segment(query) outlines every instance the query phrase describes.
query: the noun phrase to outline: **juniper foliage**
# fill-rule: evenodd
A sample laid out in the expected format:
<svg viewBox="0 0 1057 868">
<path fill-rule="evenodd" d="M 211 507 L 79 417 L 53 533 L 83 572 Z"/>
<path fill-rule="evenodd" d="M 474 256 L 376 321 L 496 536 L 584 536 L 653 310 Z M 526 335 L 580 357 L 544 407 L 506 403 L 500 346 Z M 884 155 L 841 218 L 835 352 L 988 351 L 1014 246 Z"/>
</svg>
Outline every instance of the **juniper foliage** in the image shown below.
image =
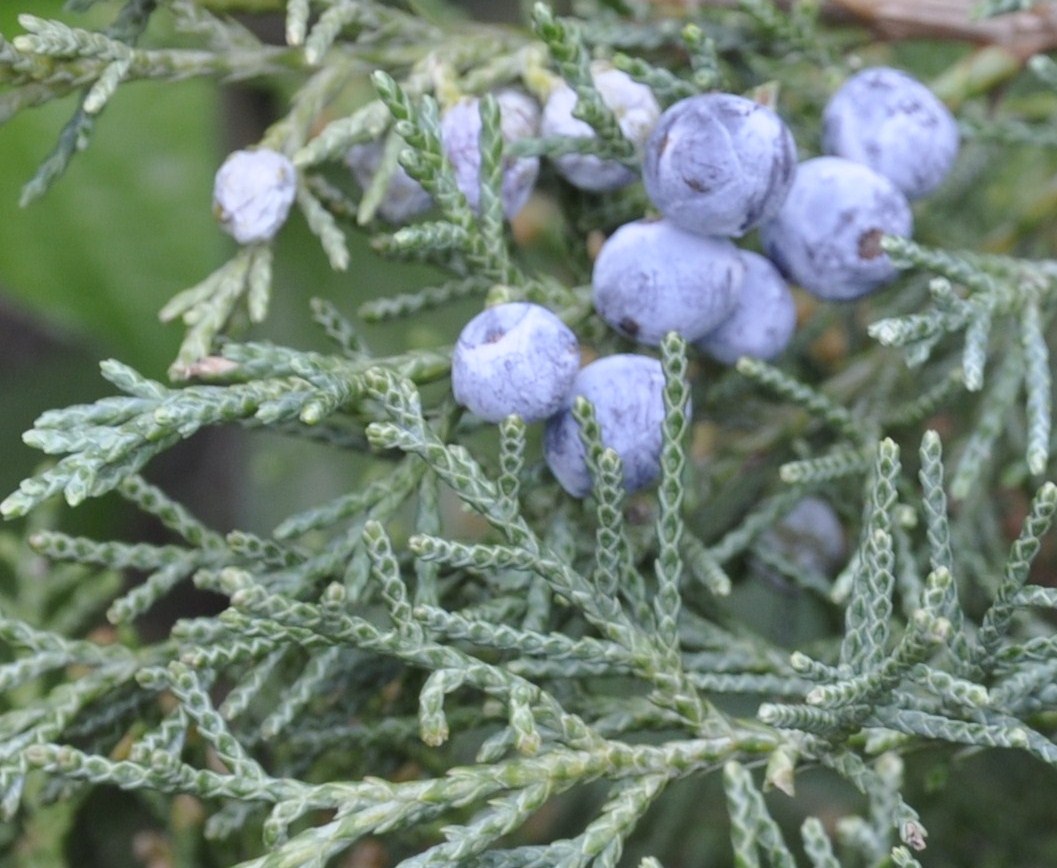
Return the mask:
<svg viewBox="0 0 1057 868">
<path fill-rule="evenodd" d="M 825 21 L 816 3 L 670 4 L 580 1 L 575 19 L 534 4 L 521 27 L 482 26 L 443 12 L 443 4 L 331 0 L 127 0 L 100 31 L 23 14 L 20 33 L 0 37 L 0 119 L 73 93 L 75 112 L 24 192 L 24 203 L 43 195 L 85 146 L 115 92 L 143 79 L 282 80 L 290 103 L 261 140 L 299 167 L 297 206 L 332 268 L 349 269 L 348 234 L 368 230 L 385 257 L 438 263 L 446 281 L 362 304 L 355 316 L 317 299 L 311 309 L 330 350 L 293 349 L 231 335 L 238 320 L 264 321 L 272 292 L 273 245 L 251 244 L 160 312 L 187 327 L 167 385 L 111 359 L 100 367 L 115 396 L 42 414 L 25 441 L 54 459 L 0 503 L 4 518 L 28 517 L 27 537 L 0 538 L 13 577 L 0 607 L 0 802 L 13 852 L 49 817 L 56 837 L 69 831 L 60 807 L 95 785 L 139 793 L 172 835 L 209 838 L 212 864 L 323 866 L 375 839 L 400 866 L 746 865 L 913 865 L 954 845 L 928 832 L 905 783 L 920 756 L 947 770 L 969 750 L 1012 748 L 1039 761 L 1038 776 L 1057 768 L 1055 589 L 1032 581 L 1054 564 L 1043 543 L 1055 511 L 1050 343 L 1057 264 L 981 241 L 971 250 L 939 203 L 922 205 L 920 241 L 883 240 L 906 278 L 854 311 L 804 303 L 801 330 L 790 351 L 773 365 L 745 358 L 730 372 L 697 358 L 675 334 L 661 345 L 666 413 L 657 491 L 627 496 L 619 456 L 604 447 L 590 403 L 575 406 L 595 487 L 583 503 L 569 500 L 542 467 L 537 436 L 515 417 L 487 431 L 459 411 L 446 388 L 451 352 L 444 345 L 379 356 L 369 349 L 370 323 L 429 315 L 466 299 L 539 301 L 557 312 L 599 354 L 630 348 L 591 313 L 586 238 L 645 212 L 639 186 L 604 196 L 579 195 L 546 176 L 544 195 L 562 203 L 569 261 L 543 263 L 502 217 L 502 162 L 516 155 L 592 154 L 636 166 L 637 155 L 592 84 L 588 63 L 603 57 L 654 89 L 662 105 L 715 86 L 777 100 L 809 153 L 818 106 L 866 48 L 866 34 Z M 265 429 L 370 456 L 372 469 L 344 495 L 287 517 L 269 535 L 215 531 L 140 475 L 155 456 L 210 426 Z M 596 138 L 503 142 L 495 101 L 482 100 L 480 209 L 470 208 L 439 140 L 439 111 L 460 97 L 515 84 L 542 99 L 560 78 L 572 85 Z M 973 148 L 1052 148 L 1052 60 L 1038 57 L 1024 77 L 1034 115 L 967 102 L 962 127 Z M 90 539 L 58 530 L 57 495 L 72 506 L 114 492 L 167 528 L 166 545 Z M 728 846 L 687 853 L 649 831 L 692 787 L 726 802 Z M 836 504 L 850 543 L 839 558 L 820 559 L 783 523 L 809 494 Z M 147 640 L 137 622 L 184 582 L 224 596 L 220 615 L 182 618 L 163 639 Z M 401 167 L 433 196 L 432 213 L 397 229 L 375 219 L 389 180 Z M 360 192 L 338 170 L 353 144 L 387 141 L 376 181 Z M 822 774 L 857 791 L 839 822 L 796 792 Z M 750 612 L 761 593 L 813 614 L 816 626 L 790 634 Z M 283 15 L 285 45 L 265 44 L 246 23 L 262 13 Z M 976 151 L 946 196 L 968 196 L 987 166 Z M 475 532 L 456 533 L 450 497 L 481 520 Z M 337 114 L 349 88 L 370 82 L 376 97 Z M 1024 503 L 1012 533 L 993 493 Z M 172 812 L 179 796 L 202 808 L 189 825 Z M 1028 5 L 992 2 L 979 9 L 988 16 Z M 100 609 L 116 631 L 100 642 Z M 1036 225 L 1017 233 L 1027 249 Z"/>
</svg>

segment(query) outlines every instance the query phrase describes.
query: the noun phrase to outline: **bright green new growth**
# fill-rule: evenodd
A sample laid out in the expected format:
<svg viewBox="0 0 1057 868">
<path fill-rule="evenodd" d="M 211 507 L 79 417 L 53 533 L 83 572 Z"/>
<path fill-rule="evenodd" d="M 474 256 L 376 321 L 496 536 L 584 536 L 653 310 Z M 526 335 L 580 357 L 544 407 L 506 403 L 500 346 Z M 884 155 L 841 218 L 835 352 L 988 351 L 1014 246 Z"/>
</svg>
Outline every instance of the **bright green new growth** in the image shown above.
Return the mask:
<svg viewBox="0 0 1057 868">
<path fill-rule="evenodd" d="M 1057 506 L 1052 470 L 1050 330 L 1057 262 L 943 249 L 945 222 L 927 219 L 927 243 L 885 238 L 883 248 L 910 276 L 861 311 L 814 309 L 786 357 L 770 364 L 743 358 L 731 373 L 708 366 L 671 333 L 658 348 L 665 376 L 661 475 L 655 491 L 629 496 L 588 401 L 573 406 L 595 486 L 584 502 L 570 500 L 543 469 L 537 433 L 515 416 L 484 430 L 463 417 L 448 388 L 449 347 L 376 355 L 338 305 L 312 300 L 312 315 L 334 348 L 315 352 L 228 337 L 243 313 L 252 324 L 267 317 L 275 253 L 270 243 L 245 247 L 200 284 L 176 295 L 160 314 L 187 327 L 169 386 L 111 359 L 101 367 L 116 396 L 43 413 L 23 439 L 54 459 L 0 503 L 4 518 L 29 517 L 28 551 L 12 536 L 0 536 L 0 554 L 15 576 L 0 606 L 0 810 L 6 820 L 47 817 L 51 802 L 94 785 L 200 800 L 217 858 L 249 866 L 325 866 L 378 835 L 402 866 L 660 866 L 679 856 L 649 832 L 652 819 L 691 785 L 726 803 L 730 851 L 693 854 L 693 864 L 732 859 L 737 866 L 916 865 L 927 835 L 904 780 L 925 748 L 947 765 L 965 748 L 1017 748 L 1057 774 L 1055 590 L 1030 581 Z M 764 0 L 668 20 L 647 2 L 576 3 L 583 20 L 564 19 L 537 3 L 520 30 L 447 21 L 435 5 L 355 1 L 129 0 L 101 33 L 23 15 L 21 35 L 0 41 L 0 118 L 78 91 L 76 112 L 23 197 L 41 196 L 84 146 L 113 92 L 132 80 L 284 76 L 298 87 L 262 141 L 299 167 L 298 208 L 335 271 L 350 266 L 346 234 L 372 222 L 390 175 L 400 165 L 431 194 L 436 208 L 422 221 L 377 235 L 375 249 L 394 259 L 434 262 L 450 275 L 434 285 L 362 303 L 357 316 L 366 323 L 444 311 L 467 299 L 530 300 L 554 309 L 600 356 L 628 349 L 591 314 L 584 237 L 644 214 L 638 186 L 598 199 L 559 190 L 568 258 L 555 266 L 515 241 L 501 209 L 502 162 L 513 155 L 585 152 L 635 165 L 634 151 L 591 83 L 589 61 L 600 55 L 654 89 L 663 104 L 716 85 L 787 99 L 800 136 L 825 95 L 816 67 L 842 78 L 857 34 L 823 26 L 816 3 L 795 3 L 790 13 Z M 156 456 L 205 428 L 230 424 L 294 436 L 370 457 L 371 471 L 342 495 L 287 517 L 268 534 L 214 531 L 140 475 Z M 542 97 L 556 75 L 569 81 L 597 138 L 503 142 L 493 88 L 516 84 Z M 100 541 L 56 531 L 55 496 L 74 506 L 110 492 L 131 503 L 167 529 L 169 543 Z M 784 518 L 808 494 L 837 505 L 849 549 L 835 577 L 774 540 Z M 459 190 L 439 136 L 440 110 L 464 92 L 482 95 L 480 213 Z M 165 637 L 148 642 L 136 625 L 183 582 L 223 596 L 220 614 L 179 620 Z M 824 774 L 859 794 L 839 822 L 809 815 L 795 788 Z M 363 192 L 337 179 L 349 146 L 385 138 L 380 176 Z M 283 11 L 287 46 L 266 46 L 225 9 Z M 1045 126 L 1010 117 L 974 127 L 979 140 L 1041 144 Z M 197 47 L 144 46 L 152 16 L 165 14 Z M 369 84 L 378 97 L 332 118 L 350 83 Z M 1002 487 L 1026 503 L 1013 531 L 991 495 Z M 751 612 L 759 598 L 779 601 L 781 626 Z M 116 632 L 108 645 L 91 633 L 103 608 Z M 825 334 L 845 341 L 837 360 L 816 349 Z M 451 500 L 480 521 L 460 534 Z M 552 807 L 575 812 L 575 823 L 546 822 Z M 991 2 L 981 15 L 1026 5 Z M 1031 64 L 1045 85 L 1046 57 Z M 142 580 L 122 591 L 123 570 Z M 934 830 L 928 849 L 949 846 Z"/>
</svg>

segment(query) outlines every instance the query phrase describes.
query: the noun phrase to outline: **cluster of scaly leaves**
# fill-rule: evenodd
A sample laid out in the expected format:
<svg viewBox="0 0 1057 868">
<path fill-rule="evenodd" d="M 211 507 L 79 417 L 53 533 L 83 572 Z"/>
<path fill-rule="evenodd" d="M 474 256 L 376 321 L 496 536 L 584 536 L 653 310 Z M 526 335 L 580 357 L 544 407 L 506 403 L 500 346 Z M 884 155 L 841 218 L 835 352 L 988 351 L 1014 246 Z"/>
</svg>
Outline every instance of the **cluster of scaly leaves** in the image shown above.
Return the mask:
<svg viewBox="0 0 1057 868">
<path fill-rule="evenodd" d="M 914 863 L 927 832 L 903 793 L 903 754 L 925 745 L 1017 748 L 1055 767 L 1057 641 L 1045 616 L 1057 594 L 1027 581 L 1057 503 L 1054 483 L 1037 486 L 1015 540 L 1003 547 L 985 469 L 1005 436 L 1013 441 L 1018 485 L 1046 475 L 1050 462 L 1050 366 L 1045 327 L 1053 312 L 1053 263 L 943 251 L 892 238 L 885 247 L 898 264 L 935 275 L 927 308 L 912 280 L 891 292 L 863 345 L 828 376 L 811 357 L 812 340 L 847 326 L 835 310 L 818 310 L 780 364 L 743 359 L 735 371 L 699 373 L 674 334 L 661 345 L 666 413 L 658 490 L 628 500 L 619 455 L 606 448 L 589 402 L 573 405 L 595 487 L 583 504 L 569 500 L 543 470 L 537 440 L 518 418 L 507 419 L 488 442 L 441 388 L 451 361 L 446 347 L 376 357 L 338 309 L 316 301 L 314 315 L 337 349 L 324 353 L 218 340 L 242 304 L 254 321 L 266 314 L 274 253 L 269 245 L 250 246 L 162 311 L 189 326 L 174 377 L 195 381 L 168 387 L 111 360 L 102 371 L 120 395 L 42 414 L 25 441 L 56 459 L 0 503 L 4 517 L 36 516 L 27 553 L 5 536 L 3 552 L 15 575 L 1 608 L 0 809 L 10 819 L 97 784 L 198 798 L 209 808 L 205 832 L 249 866 L 323 865 L 371 836 L 385 835 L 401 865 L 617 866 L 651 807 L 687 778 L 721 777 L 737 864 L 795 865 L 794 852 L 763 791 L 793 795 L 800 772 L 821 766 L 863 794 L 867 809 L 829 826 L 809 815 L 799 832 L 810 865 Z M 25 195 L 35 197 L 63 171 L 117 86 L 137 78 L 299 76 L 289 110 L 261 142 L 289 155 L 300 171 L 298 205 L 334 268 L 347 267 L 346 230 L 372 222 L 391 174 L 402 165 L 437 204 L 427 219 L 377 236 L 376 247 L 395 258 L 428 259 L 448 269 L 450 281 L 363 305 L 365 321 L 411 316 L 476 294 L 546 303 L 603 352 L 627 348 L 592 317 L 578 251 L 565 281 L 519 257 L 501 213 L 502 160 L 516 154 L 592 153 L 633 163 L 635 154 L 589 79 L 590 58 L 602 53 L 669 102 L 714 85 L 772 93 L 775 70 L 833 63 L 834 45 L 807 2 L 787 13 L 761 0 L 684 22 L 661 18 L 650 3 L 597 3 L 584 20 L 563 19 L 537 4 L 529 32 L 443 25 L 376 2 L 290 0 L 284 5 L 287 46 L 270 47 L 204 2 L 173 0 L 163 10 L 202 48 L 138 48 L 158 3 L 130 0 L 104 33 L 23 16 L 24 35 L 0 45 L 4 114 L 80 90 L 78 110 Z M 373 467 L 351 492 L 285 519 L 267 535 L 214 531 L 139 475 L 152 458 L 206 427 L 236 424 L 370 454 Z M 574 87 L 596 139 L 502 142 L 495 100 L 482 99 L 480 210 L 471 210 L 440 145 L 438 113 L 453 97 L 519 81 L 539 94 L 558 75 Z M 112 492 L 158 520 L 171 536 L 166 544 L 102 541 L 51 530 L 41 511 L 60 493 L 71 505 Z M 807 494 L 854 505 L 841 516 L 859 539 L 834 576 L 775 532 Z M 732 602 L 741 590 L 770 588 L 809 603 L 840 627 L 794 650 Z M 192 582 L 225 600 L 219 615 L 181 619 L 163 639 L 147 643 L 134 628 L 180 584 Z M 568 200 L 568 225 L 603 231 L 644 211 L 639 188 Z M 383 137 L 389 142 L 376 181 L 357 199 L 327 174 L 353 144 Z M 923 423 L 979 394 L 948 485 L 938 435 Z M 588 803 L 570 837 L 526 832 L 530 820 L 572 792 Z M 372 68 L 376 99 L 317 129 L 323 109 Z M 475 532 L 455 533 L 451 496 L 479 519 Z M 104 605 L 112 631 L 84 636 Z M 1023 386 L 1025 431 L 1008 421 Z M 917 449 L 918 487 L 901 468 Z M 910 369 L 894 362 L 891 346 L 903 347 Z M 140 579 L 120 592 L 121 573 Z"/>
<path fill-rule="evenodd" d="M 265 803 L 263 865 L 320 864 L 365 835 L 475 812 L 406 864 L 456 864 L 489 850 L 496 864 L 615 864 L 628 833 L 670 782 L 723 766 L 736 853 L 763 848 L 773 861 L 789 853 L 744 765 L 768 757 L 768 781 L 790 791 L 797 766 L 817 763 L 837 771 L 872 800 L 871 822 L 849 825 L 861 851 L 877 859 L 896 846 L 924 847 L 924 829 L 898 792 L 898 751 L 925 739 L 958 744 L 1019 747 L 1055 765 L 1057 746 L 1029 723 L 1057 701 L 1045 692 L 1056 666 L 1052 635 L 1027 637 L 1016 625 L 1024 608 L 1057 605 L 1051 590 L 1026 585 L 1028 570 L 1057 504 L 1057 486 L 1043 485 L 1006 560 L 1005 574 L 979 624 L 972 627 L 959 602 L 937 436 L 928 433 L 921 447 L 921 502 L 900 506 L 898 449 L 890 439 L 876 445 L 860 546 L 850 561 L 845 630 L 832 659 L 785 654 L 768 642 L 683 610 L 684 555 L 720 559 L 724 545 L 686 550 L 681 502 L 685 483 L 686 363 L 683 344 L 673 337 L 664 344 L 667 416 L 656 525 L 649 541 L 632 543 L 625 517 L 619 457 L 602 446 L 589 404 L 576 407 L 596 481 L 593 502 L 595 546 L 576 546 L 576 516 L 560 508 L 538 529 L 524 516 L 525 428 L 516 418 L 501 425 L 501 452 L 493 475 L 447 436 L 454 421 L 450 409 L 427 420 L 416 388 L 392 360 L 376 359 L 357 375 L 327 379 L 307 355 L 232 352 L 273 376 L 225 386 L 187 387 L 148 399 L 109 399 L 93 406 L 97 426 L 127 414 L 117 401 L 140 401 L 141 414 L 180 437 L 180 399 L 199 425 L 271 414 L 275 405 L 257 397 L 296 364 L 303 388 L 286 392 L 291 416 L 311 405 L 361 417 L 364 438 L 394 465 L 379 482 L 286 521 L 267 540 L 237 531 L 221 538 L 128 469 L 112 484 L 121 495 L 159 518 L 182 542 L 169 545 L 103 543 L 42 530 L 31 536 L 32 547 L 53 560 L 148 571 L 149 578 L 110 606 L 109 620 L 119 624 L 143 613 L 178 582 L 190 579 L 229 598 L 220 616 L 181 621 L 166 641 L 138 649 L 69 639 L 7 617 L 2 637 L 21 653 L 3 674 L 11 691 L 63 666 L 79 665 L 83 674 L 2 715 L 4 806 L 12 813 L 34 768 L 64 779 L 193 794 L 224 805 L 209 821 L 212 835 L 231 834 Z M 610 799 L 577 838 L 506 850 L 490 850 L 553 796 L 598 779 L 609 781 Z M 415 740 L 438 749 L 457 733 L 478 740 L 476 762 L 399 784 L 366 778 L 350 742 L 413 753 Z M 493 528 L 476 543 L 443 536 L 437 486 L 450 489 Z M 907 511 L 925 524 L 929 572 L 898 560 L 895 542 Z M 416 528 L 402 555 L 384 528 L 408 497 L 417 500 Z M 758 722 L 722 713 L 713 700 L 728 693 L 786 698 L 759 704 Z M 67 458 L 63 479 L 89 474 L 102 489 L 91 439 Z M 229 418 L 206 418 L 201 388 L 227 394 Z M 338 811 L 334 819 L 291 836 L 289 824 L 320 808 Z M 803 828 L 805 845 L 832 854 L 828 840 L 810 820 Z M 117 760 L 106 745 L 133 724 L 140 732 Z M 192 727 L 221 765 L 196 767 Z M 28 510 L 49 488 L 9 497 L 8 512 Z M 153 433 L 116 422 L 110 427 L 145 445 Z M 222 680 L 234 685 L 218 708 L 209 689 Z M 84 407 L 45 418 L 83 424 Z M 893 615 L 897 572 L 906 622 Z M 401 694 L 380 708 L 379 682 Z M 640 735 L 653 730 L 664 738 L 643 743 Z"/>
</svg>

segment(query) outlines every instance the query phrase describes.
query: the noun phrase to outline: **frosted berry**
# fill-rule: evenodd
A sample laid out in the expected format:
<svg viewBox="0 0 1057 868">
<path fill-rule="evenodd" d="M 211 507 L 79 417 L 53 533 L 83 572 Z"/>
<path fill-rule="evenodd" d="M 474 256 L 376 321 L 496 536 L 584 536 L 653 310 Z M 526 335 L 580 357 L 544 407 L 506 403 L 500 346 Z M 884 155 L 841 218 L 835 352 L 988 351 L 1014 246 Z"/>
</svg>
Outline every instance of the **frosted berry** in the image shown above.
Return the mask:
<svg viewBox="0 0 1057 868">
<path fill-rule="evenodd" d="M 842 562 L 846 548 L 845 531 L 835 511 L 825 500 L 809 496 L 801 499 L 774 525 L 760 536 L 761 544 L 778 552 L 788 561 L 811 572 L 827 575 L 833 572 Z"/>
<path fill-rule="evenodd" d="M 603 444 L 617 452 L 623 463 L 625 489 L 633 491 L 651 484 L 660 474 L 660 455 L 663 438 L 664 404 L 663 399 L 664 379 L 662 367 L 657 360 L 640 355 L 624 354 L 602 358 L 584 367 L 577 376 L 564 402 L 564 409 L 550 418 L 545 428 L 544 445 L 546 462 L 561 485 L 571 496 L 584 497 L 591 491 L 592 484 L 578 425 L 570 409 L 577 396 L 583 396 L 593 404 Z"/>
<path fill-rule="evenodd" d="M 796 325 L 796 306 L 791 291 L 779 272 L 766 258 L 750 251 L 742 251 L 741 256 L 746 268 L 745 275 L 738 301 L 733 313 L 718 326 L 695 343 L 696 347 L 724 364 L 734 364 L 742 355 L 767 360 L 777 356 L 785 349 L 794 333 Z"/>
<path fill-rule="evenodd" d="M 394 224 L 404 224 L 426 212 L 432 207 L 432 199 L 428 192 L 398 164 L 391 175 L 377 212 L 387 221 Z M 376 141 L 352 146 L 346 156 L 346 162 L 360 187 L 366 190 L 375 175 L 383 158 L 385 147 L 384 142 Z"/>
<path fill-rule="evenodd" d="M 216 173 L 213 198 L 213 209 L 223 228 L 240 243 L 247 244 L 271 240 L 285 222 L 296 194 L 297 174 L 293 163 L 284 155 L 268 149 L 236 151 L 229 155 Z"/>
<path fill-rule="evenodd" d="M 796 169 L 796 147 L 789 129 L 775 112 L 750 100 L 732 94 L 712 93 L 694 96 L 675 103 L 662 114 L 646 145 L 643 166 L 643 180 L 650 199 L 663 215 L 681 228 L 703 235 L 740 236 L 777 212 L 791 186 Z"/>
<path fill-rule="evenodd" d="M 820 157 L 804 162 L 799 168 L 792 189 L 777 217 L 761 226 L 761 237 L 765 253 L 788 278 L 821 299 L 830 300 L 850 300 L 867 294 L 896 277 L 896 270 L 879 244 L 884 234 L 910 237 L 914 220 L 906 197 L 887 179 L 862 164 L 836 157 Z"/>
<path fill-rule="evenodd" d="M 620 227 L 603 245 L 595 262 L 593 273 L 593 298 L 596 311 L 614 329 L 642 343 L 657 346 L 668 331 L 676 331 L 689 340 L 695 340 L 715 328 L 735 310 L 745 268 L 736 247 L 727 239 L 708 238 L 683 231 L 666 220 L 638 220 Z"/>
<path fill-rule="evenodd" d="M 455 103 L 443 114 L 440 124 L 443 147 L 454 169 L 458 186 L 474 210 L 479 209 L 481 160 L 479 142 L 481 129 L 480 100 L 475 97 L 466 97 Z M 509 143 L 536 135 L 539 127 L 539 107 L 530 97 L 519 91 L 507 89 L 495 93 L 499 105 L 501 133 L 505 142 Z M 535 157 L 503 158 L 502 200 L 505 214 L 510 219 L 523 208 L 531 194 L 539 172 L 539 159 Z"/>
<path fill-rule="evenodd" d="M 539 305 L 518 302 L 497 305 L 484 310 L 468 322 L 459 337 L 452 356 L 452 385 L 456 401 L 487 421 L 498 422 L 512 414 L 518 414 L 526 423 L 544 419 L 559 409 L 579 369 L 579 348 L 575 335 L 557 316 Z"/>
<path fill-rule="evenodd" d="M 595 65 L 592 69 L 592 80 L 604 103 L 613 113 L 624 136 L 640 150 L 660 115 L 660 106 L 650 89 L 619 70 Z M 553 159 L 558 172 L 575 187 L 592 192 L 612 191 L 636 181 L 638 173 L 616 160 L 608 160 L 587 154 L 564 154 Z M 573 116 L 578 99 L 574 89 L 563 82 L 550 93 L 543 109 L 540 130 L 543 137 L 594 138 L 595 134 L 589 124 Z"/>
<path fill-rule="evenodd" d="M 959 149 L 959 133 L 957 123 L 948 109 L 925 85 L 904 72 L 886 67 L 865 69 L 847 80 L 831 99 L 823 113 L 823 148 L 827 153 L 862 163 L 890 180 L 911 200 L 924 196 L 940 185 L 953 165 Z"/>
</svg>

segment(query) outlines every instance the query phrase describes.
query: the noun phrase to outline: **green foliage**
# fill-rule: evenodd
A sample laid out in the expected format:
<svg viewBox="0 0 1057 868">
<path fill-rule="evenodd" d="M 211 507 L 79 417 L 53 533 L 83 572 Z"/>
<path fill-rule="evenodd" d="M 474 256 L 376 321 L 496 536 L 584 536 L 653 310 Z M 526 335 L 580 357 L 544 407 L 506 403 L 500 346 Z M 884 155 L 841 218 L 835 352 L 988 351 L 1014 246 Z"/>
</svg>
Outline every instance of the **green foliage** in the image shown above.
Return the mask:
<svg viewBox="0 0 1057 868">
<path fill-rule="evenodd" d="M 48 102 L 51 88 L 27 86 L 15 89 L 0 82 L 0 115 L 3 120 L 4 173 L 0 173 L 0 198 L 11 215 L 0 228 L 0 276 L 6 296 L 91 344 L 91 358 L 111 353 L 149 373 L 160 374 L 172 359 L 178 337 L 154 326 L 158 310 L 169 294 L 217 264 L 223 248 L 207 210 L 216 153 L 209 129 L 187 125 L 187 117 L 205 117 L 218 110 L 217 90 L 203 81 L 180 82 L 152 82 L 120 89 L 98 120 L 92 136 L 97 145 L 77 154 L 62 181 L 30 207 L 16 211 L 22 185 L 32 177 L 72 109 L 69 98 Z M 5 4 L 0 13 L 0 33 L 11 36 L 18 31 L 15 4 Z M 62 4 L 43 0 L 30 9 L 37 15 L 59 14 Z M 109 18 L 99 9 L 84 17 L 101 24 Z M 121 239 L 122 256 L 110 255 L 116 240 Z M 8 82 L 6 65 L 0 79 Z"/>
<path fill-rule="evenodd" d="M 982 239 L 964 251 L 968 215 L 987 205 L 990 147 L 1050 148 L 1042 121 L 1057 112 L 1049 58 L 1035 58 L 1010 100 L 986 116 L 966 93 L 964 175 L 919 210 L 919 242 L 886 237 L 882 245 L 907 276 L 853 310 L 806 303 L 798 339 L 781 359 L 720 370 L 671 334 L 661 344 L 665 415 L 657 490 L 627 495 L 620 456 L 605 446 L 590 402 L 573 404 L 594 485 L 589 498 L 573 502 L 545 472 L 537 432 L 516 417 L 485 427 L 456 407 L 449 388 L 450 348 L 442 344 L 372 351 L 375 322 L 413 329 L 484 303 L 526 299 L 550 306 L 595 354 L 630 350 L 590 310 L 588 240 L 645 211 L 639 187 L 597 197 L 572 192 L 547 173 L 536 201 L 511 229 L 502 215 L 502 165 L 513 156 L 584 152 L 636 165 L 635 150 L 591 83 L 590 61 L 603 57 L 654 88 L 662 104 L 717 85 L 776 101 L 798 133 L 813 129 L 831 87 L 870 50 L 865 34 L 824 23 L 817 3 L 672 10 L 650 3 L 578 2 L 576 20 L 535 3 L 519 27 L 475 24 L 435 3 L 135 0 L 67 4 L 92 18 L 24 16 L 0 41 L 0 118 L 72 96 L 55 148 L 24 187 L 23 201 L 59 194 L 82 159 L 105 148 L 104 129 L 132 82 L 152 80 L 162 98 L 183 79 L 253 79 L 283 98 L 284 109 L 260 139 L 299 167 L 297 207 L 320 261 L 355 278 L 358 232 L 386 257 L 438 266 L 422 286 L 353 302 L 303 298 L 330 350 L 293 349 L 249 335 L 281 297 L 282 242 L 243 246 L 219 267 L 206 250 L 195 261 L 203 278 L 160 310 L 186 329 L 166 384 L 112 359 L 101 370 L 116 395 L 43 413 L 23 439 L 51 459 L 0 503 L 4 518 L 28 517 L 27 536 L 0 535 L 5 574 L 0 593 L 0 805 L 5 853 L 62 859 L 81 802 L 105 786 L 133 793 L 178 853 L 209 852 L 203 864 L 322 867 L 373 841 L 404 866 L 905 865 L 953 850 L 957 827 L 931 827 L 918 756 L 948 775 L 972 749 L 1011 748 L 1034 760 L 1039 781 L 1055 775 L 1056 590 L 1037 581 L 1055 562 L 1045 540 L 1057 503 L 1053 474 L 1050 336 L 1057 262 L 1030 258 L 1041 224 L 1025 221 L 1012 250 Z M 214 530 L 142 476 L 156 457 L 207 428 L 231 425 L 279 434 L 367 460 L 340 495 L 293 511 L 269 530 Z M 574 87 L 595 139 L 503 141 L 493 89 L 514 83 L 543 99 L 559 77 Z M 59 494 L 71 507 L 108 494 L 126 500 L 165 531 L 158 542 L 116 541 L 69 533 L 54 507 Z M 481 95 L 480 210 L 469 207 L 439 139 L 439 113 L 463 94 Z M 663 812 L 685 810 L 696 829 L 710 781 L 725 795 L 727 845 L 688 854 L 652 831 Z M 819 559 L 789 517 L 808 494 L 835 504 L 849 544 L 841 556 Z M 396 228 L 374 222 L 391 176 L 401 167 L 431 194 L 435 207 L 422 221 Z M 217 594 L 221 612 L 183 617 L 158 637 L 143 627 L 182 584 Z M 378 177 L 363 191 L 347 181 L 342 158 L 353 143 L 385 142 Z M 233 10 L 282 12 L 285 45 L 266 44 Z M 981 15 L 1025 5 L 989 3 Z"/>
</svg>

